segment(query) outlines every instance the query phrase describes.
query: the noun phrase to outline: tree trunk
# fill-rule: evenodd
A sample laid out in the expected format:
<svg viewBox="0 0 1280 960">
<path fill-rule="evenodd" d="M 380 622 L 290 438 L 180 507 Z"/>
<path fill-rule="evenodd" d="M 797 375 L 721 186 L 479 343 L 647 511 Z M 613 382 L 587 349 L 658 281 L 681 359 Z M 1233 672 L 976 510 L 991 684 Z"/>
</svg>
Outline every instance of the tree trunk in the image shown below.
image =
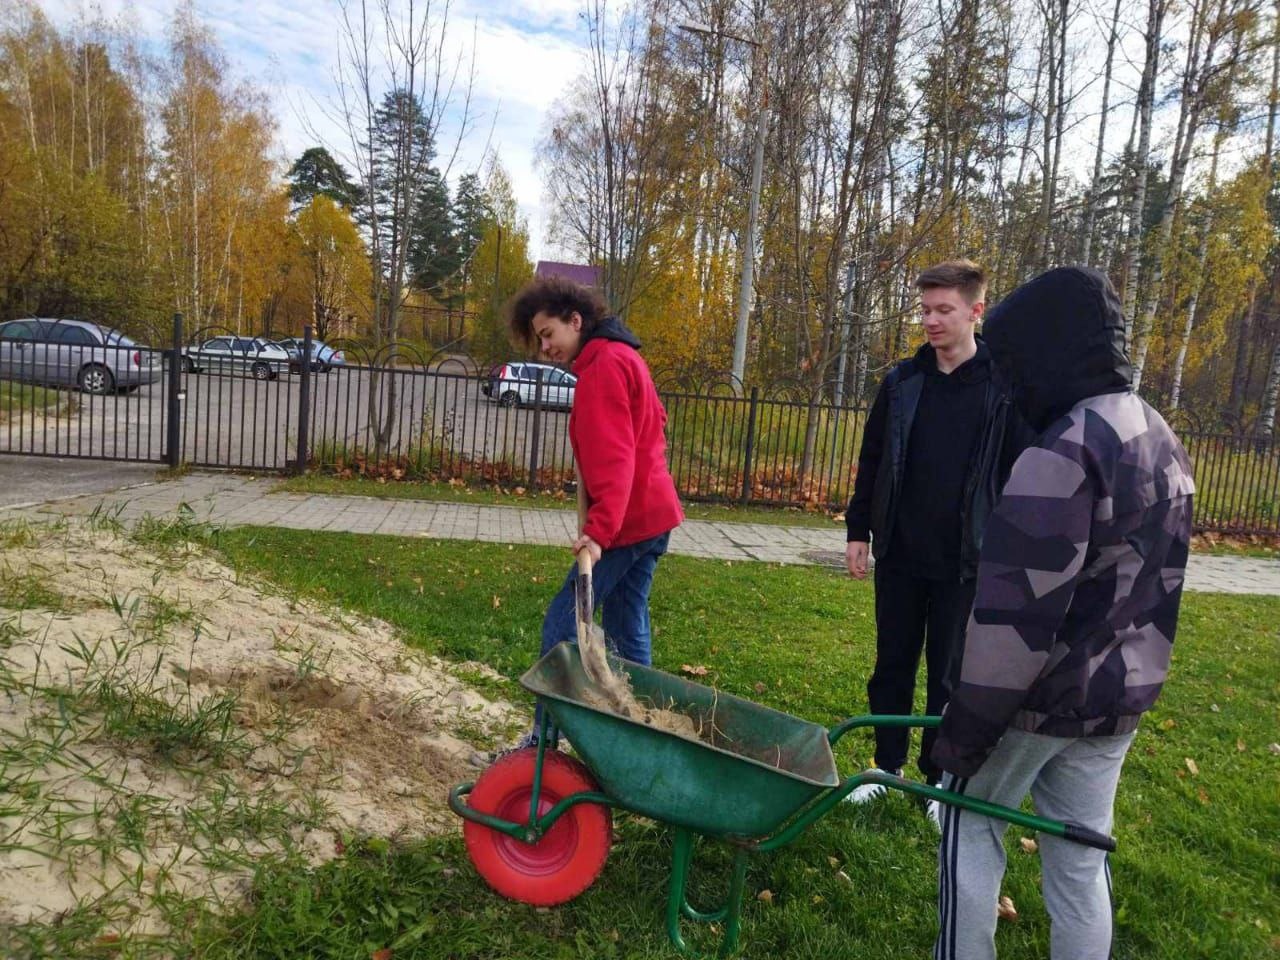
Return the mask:
<svg viewBox="0 0 1280 960">
<path fill-rule="evenodd" d="M 1118 37 L 1118 28 L 1121 0 L 1116 0 L 1108 36 L 1098 134 L 1092 177 L 1086 199 L 1086 213 L 1082 231 L 1084 244 L 1081 259 L 1084 264 L 1092 267 L 1095 224 L 1099 205 L 1103 164 L 1105 139 L 1108 120 L 1109 100 L 1115 49 Z"/>
<path fill-rule="evenodd" d="M 1183 374 L 1188 348 L 1195 325 L 1200 298 L 1204 288 L 1209 239 L 1214 220 L 1213 196 L 1216 190 L 1216 180 L 1221 146 L 1227 135 L 1221 130 L 1215 138 L 1206 192 L 1207 204 L 1198 247 L 1193 287 L 1174 365 L 1170 390 L 1169 407 L 1172 412 L 1178 410 L 1180 405 Z"/>
<path fill-rule="evenodd" d="M 1134 178 L 1124 265 L 1125 284 L 1123 294 L 1126 340 L 1128 348 L 1133 350 L 1133 332 L 1138 296 L 1138 282 L 1142 251 L 1143 225 L 1148 175 L 1148 164 L 1155 88 L 1158 70 L 1162 28 L 1167 0 L 1148 0 L 1148 16 L 1145 31 L 1145 57 L 1135 110 L 1138 128 L 1138 143 L 1132 159 Z"/>
</svg>

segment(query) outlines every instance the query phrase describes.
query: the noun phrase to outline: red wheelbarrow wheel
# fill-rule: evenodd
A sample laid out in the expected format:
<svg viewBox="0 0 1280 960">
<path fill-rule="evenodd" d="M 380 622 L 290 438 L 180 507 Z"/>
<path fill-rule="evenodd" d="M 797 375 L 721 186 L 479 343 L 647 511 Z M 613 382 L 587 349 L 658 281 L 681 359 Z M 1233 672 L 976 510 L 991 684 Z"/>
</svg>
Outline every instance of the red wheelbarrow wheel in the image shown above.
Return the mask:
<svg viewBox="0 0 1280 960">
<path fill-rule="evenodd" d="M 551 906 L 571 900 L 590 886 L 604 866 L 611 843 L 611 809 L 601 805 L 586 803 L 574 806 L 561 816 L 536 844 L 529 844 L 469 820 L 464 823 L 464 836 L 470 858 L 480 874 L 493 889 L 511 899 L 538 906 Z M 477 781 L 467 800 L 472 809 L 513 822 L 528 822 L 537 754 L 536 747 L 511 753 L 487 769 Z M 538 814 L 542 816 L 563 798 L 575 793 L 600 789 L 583 763 L 550 749 L 544 755 Z"/>
</svg>

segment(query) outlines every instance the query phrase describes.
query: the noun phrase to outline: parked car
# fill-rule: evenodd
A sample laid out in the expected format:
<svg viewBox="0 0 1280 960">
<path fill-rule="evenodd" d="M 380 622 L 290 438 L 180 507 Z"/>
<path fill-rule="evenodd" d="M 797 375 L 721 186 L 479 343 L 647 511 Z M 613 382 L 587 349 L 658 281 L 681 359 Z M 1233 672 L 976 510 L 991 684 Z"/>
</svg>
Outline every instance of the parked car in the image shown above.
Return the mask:
<svg viewBox="0 0 1280 960">
<path fill-rule="evenodd" d="M 118 330 L 87 321 L 73 319 L 25 318 L 0 324 L 0 379 L 59 386 L 74 386 L 87 393 L 105 394 L 117 391 L 132 391 L 161 379 L 163 372 L 162 354 L 136 343 Z"/>
<path fill-rule="evenodd" d="M 481 389 L 484 394 L 504 406 L 533 405 L 535 398 L 535 392 L 540 370 L 542 381 L 542 403 L 547 406 L 568 408 L 572 406 L 577 379 L 575 375 L 553 365 L 530 362 L 510 362 L 495 366 L 491 369 L 488 379 L 481 384 Z"/>
<path fill-rule="evenodd" d="M 263 338 L 220 336 L 182 350 L 183 366 L 188 373 L 206 372 L 227 375 L 250 375 L 259 380 L 275 379 L 289 366 L 289 355 L 285 349 Z"/>
<path fill-rule="evenodd" d="M 336 350 L 321 341 L 313 339 L 311 345 L 311 369 L 316 372 L 327 373 L 335 366 L 345 365 L 345 354 L 340 350 Z M 288 353 L 290 372 L 300 372 L 301 368 L 300 357 L 304 343 L 302 338 L 289 337 L 274 341 Z"/>
</svg>

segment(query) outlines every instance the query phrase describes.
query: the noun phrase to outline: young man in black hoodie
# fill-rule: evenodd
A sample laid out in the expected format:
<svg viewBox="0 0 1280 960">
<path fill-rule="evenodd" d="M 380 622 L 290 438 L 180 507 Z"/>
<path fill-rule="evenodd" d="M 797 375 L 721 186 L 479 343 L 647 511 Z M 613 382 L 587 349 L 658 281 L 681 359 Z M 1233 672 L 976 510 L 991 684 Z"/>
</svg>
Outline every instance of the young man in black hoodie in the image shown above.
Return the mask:
<svg viewBox="0 0 1280 960">
<path fill-rule="evenodd" d="M 979 266 L 965 259 L 940 263 L 919 275 L 921 322 L 929 342 L 890 371 L 879 388 L 865 428 L 853 495 L 846 512 L 848 572 L 857 579 L 866 577 L 869 552 L 875 559 L 876 663 L 868 685 L 869 707 L 874 714 L 910 714 L 922 647 L 926 662 L 926 713 L 938 716 L 948 699 L 953 659 L 957 658 L 972 601 L 982 532 L 1020 443 L 1026 443 L 1010 413 L 1010 395 L 993 371 L 989 350 L 974 331 L 984 311 L 986 276 Z M 876 729 L 875 764 L 882 769 L 899 774 L 907 759 L 909 729 Z M 941 772 L 930 757 L 934 733 L 926 730 L 918 766 L 929 784 L 938 782 Z M 862 804 L 884 795 L 888 789 L 878 784 L 859 787 L 848 799 Z M 926 810 L 936 825 L 939 811 L 932 801 Z"/>
<path fill-rule="evenodd" d="M 1039 814 L 1109 834 L 1119 773 L 1142 714 L 1153 705 L 1166 677 L 1174 642 L 1191 529 L 1193 481 L 1187 454 L 1162 418 L 1132 391 L 1120 301 L 1105 275 L 1089 268 L 1059 268 L 1020 286 L 994 309 L 983 327 L 996 365 L 1013 384 L 1014 403 L 1039 437 L 1018 459 L 987 528 L 960 671 L 933 750 L 933 760 L 947 772 L 944 787 L 1016 808 L 1029 792 Z M 944 812 L 939 859 L 939 932 L 934 960 L 994 960 L 995 902 L 1005 867 L 1004 824 L 949 805 Z M 1041 833 L 1042 890 L 1051 922 L 1051 960 L 1104 960 L 1111 955 L 1110 877 L 1104 852 Z"/>
</svg>

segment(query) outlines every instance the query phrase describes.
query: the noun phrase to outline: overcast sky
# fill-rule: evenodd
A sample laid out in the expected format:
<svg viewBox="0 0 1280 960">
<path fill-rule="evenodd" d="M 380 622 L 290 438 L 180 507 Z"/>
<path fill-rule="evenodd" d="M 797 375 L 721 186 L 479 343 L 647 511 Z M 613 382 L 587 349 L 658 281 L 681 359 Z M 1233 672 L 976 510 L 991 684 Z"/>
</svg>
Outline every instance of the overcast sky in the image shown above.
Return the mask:
<svg viewBox="0 0 1280 960">
<path fill-rule="evenodd" d="M 522 213 L 529 219 L 533 258 L 556 258 L 560 252 L 546 246 L 541 181 L 535 167 L 536 147 L 547 111 L 584 64 L 586 32 L 578 15 L 582 0 L 453 0 L 449 13 L 449 47 L 455 55 L 474 56 L 473 128 L 462 144 L 450 179 L 480 166 L 486 148 L 497 153 L 511 177 Z M 340 36 L 340 8 L 334 0 L 195 0 L 198 19 L 211 29 L 232 65 L 232 80 L 249 80 L 268 93 L 278 125 L 278 149 L 285 164 L 321 139 L 338 155 L 349 149 L 349 139 L 334 121 Z M 58 27 L 70 26 L 82 10 L 134 23 L 140 36 L 161 51 L 174 6 L 172 0 L 101 0 L 91 4 L 70 0 L 43 0 L 41 6 Z M 433 13 L 444 9 L 441 0 L 432 0 Z M 442 132 L 442 142 L 457 139 Z"/>
</svg>

